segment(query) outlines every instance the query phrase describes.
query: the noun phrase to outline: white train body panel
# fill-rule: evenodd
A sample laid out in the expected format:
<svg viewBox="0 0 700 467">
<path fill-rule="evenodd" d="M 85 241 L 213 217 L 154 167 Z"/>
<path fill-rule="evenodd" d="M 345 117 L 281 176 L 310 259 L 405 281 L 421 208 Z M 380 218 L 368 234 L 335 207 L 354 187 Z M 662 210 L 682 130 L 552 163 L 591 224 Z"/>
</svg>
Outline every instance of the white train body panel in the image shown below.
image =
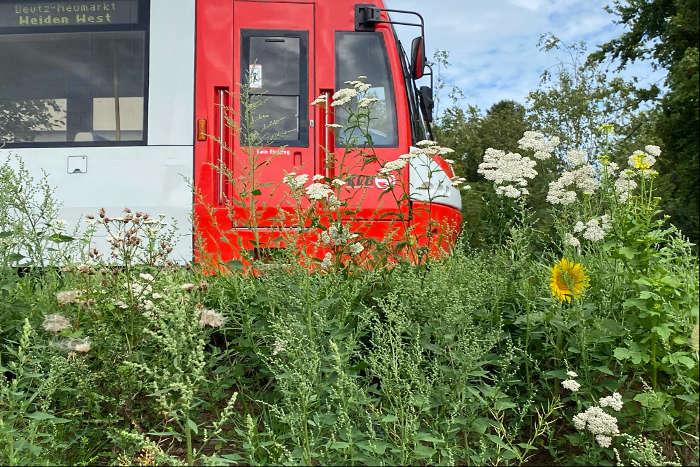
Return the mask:
<svg viewBox="0 0 700 467">
<path fill-rule="evenodd" d="M 177 232 L 173 258 L 181 262 L 192 261 L 192 226 L 193 122 L 195 27 L 195 0 L 151 0 L 148 48 L 148 69 L 147 144 L 130 146 L 74 147 L 0 148 L 0 161 L 19 156 L 36 179 L 46 173 L 51 186 L 55 188 L 55 198 L 62 206 L 60 216 L 67 222 L 69 227 L 79 225 L 87 214 L 94 214 L 101 208 L 105 208 L 110 216 L 118 216 L 125 207 L 146 212 L 154 216 L 163 215 L 175 224 Z M 105 244 L 98 238 L 96 244 Z"/>
</svg>

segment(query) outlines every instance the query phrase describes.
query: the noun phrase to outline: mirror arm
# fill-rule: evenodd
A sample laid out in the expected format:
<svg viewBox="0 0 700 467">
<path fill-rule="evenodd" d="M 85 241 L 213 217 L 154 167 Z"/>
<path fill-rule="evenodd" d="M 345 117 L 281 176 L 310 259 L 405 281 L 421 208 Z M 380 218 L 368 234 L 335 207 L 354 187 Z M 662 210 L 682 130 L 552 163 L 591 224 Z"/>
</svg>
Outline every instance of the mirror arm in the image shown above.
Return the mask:
<svg viewBox="0 0 700 467">
<path fill-rule="evenodd" d="M 356 22 L 356 31 L 360 31 L 373 30 L 375 24 L 390 24 L 420 27 L 422 36 L 425 43 L 425 22 L 422 15 L 414 11 L 391 9 L 380 9 L 373 5 L 359 4 L 355 6 Z M 382 12 L 395 13 L 413 15 L 419 18 L 420 23 L 411 23 L 380 20 L 378 15 Z"/>
</svg>

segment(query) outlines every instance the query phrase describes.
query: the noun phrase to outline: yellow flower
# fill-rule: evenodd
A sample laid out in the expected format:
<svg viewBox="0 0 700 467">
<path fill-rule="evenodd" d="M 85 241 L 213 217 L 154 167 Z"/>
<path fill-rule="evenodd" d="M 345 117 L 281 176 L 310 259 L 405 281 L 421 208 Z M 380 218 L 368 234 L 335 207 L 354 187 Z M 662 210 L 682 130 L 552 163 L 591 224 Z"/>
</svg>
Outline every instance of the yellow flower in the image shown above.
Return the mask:
<svg viewBox="0 0 700 467">
<path fill-rule="evenodd" d="M 651 157 L 641 151 L 636 151 L 629 159 L 629 165 L 639 170 L 646 170 L 650 169 L 652 165 L 654 165 L 655 160 Z"/>
<path fill-rule="evenodd" d="M 570 302 L 574 299 L 580 297 L 589 283 L 588 277 L 582 265 L 563 258 L 553 266 L 551 272 L 550 287 L 553 297 L 562 302 Z"/>
</svg>

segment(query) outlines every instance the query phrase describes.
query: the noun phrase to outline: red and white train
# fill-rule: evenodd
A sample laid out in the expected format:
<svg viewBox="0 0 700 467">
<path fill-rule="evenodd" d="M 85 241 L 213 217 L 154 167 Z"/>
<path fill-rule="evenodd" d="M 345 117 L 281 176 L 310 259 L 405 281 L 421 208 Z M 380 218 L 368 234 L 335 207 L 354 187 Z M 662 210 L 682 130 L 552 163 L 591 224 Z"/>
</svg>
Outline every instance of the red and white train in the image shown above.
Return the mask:
<svg viewBox="0 0 700 467">
<path fill-rule="evenodd" d="M 432 88 L 416 86 L 425 65 L 422 19 L 419 15 L 385 9 L 381 0 L 0 0 L 0 140 L 0 159 L 17 154 L 34 173 L 46 172 L 62 206 L 62 218 L 71 223 L 102 208 L 113 214 L 127 207 L 174 218 L 177 226 L 176 257 L 183 262 L 195 259 L 195 239 L 201 239 L 205 250 L 225 260 L 239 257 L 241 248 L 250 249 L 254 227 L 263 246 L 275 246 L 280 231 L 294 226 L 272 221 L 274 212 L 293 209 L 293 201 L 281 180 L 288 172 L 336 176 L 351 173 L 341 191 L 351 229 L 373 238 L 392 237 L 412 229 L 417 234 L 444 226 L 456 232 L 461 222 L 460 192 L 450 183 L 451 169 L 440 157 L 416 159 L 390 179 L 377 174 L 382 164 L 408 152 L 418 141 L 430 138 Z M 365 76 L 380 116 L 368 127 L 377 160 L 366 164 L 359 151 L 344 147 L 327 125 L 342 122 L 344 116 L 328 107 L 308 105 L 319 95 L 328 95 L 360 76 Z M 264 145 L 250 149 L 240 128 L 242 81 L 249 95 L 264 95 L 256 124 L 263 133 L 267 121 L 274 120 L 281 131 Z M 233 180 L 243 176 L 252 150 L 256 159 L 256 196 L 266 208 L 253 227 L 232 201 L 241 194 Z M 406 55 L 393 29 L 395 24 L 421 26 L 420 34 Z M 343 167 L 329 166 L 326 151 L 343 152 Z M 394 184 L 405 196 L 384 196 L 388 184 Z M 392 21 L 393 17 L 419 20 Z"/>
</svg>

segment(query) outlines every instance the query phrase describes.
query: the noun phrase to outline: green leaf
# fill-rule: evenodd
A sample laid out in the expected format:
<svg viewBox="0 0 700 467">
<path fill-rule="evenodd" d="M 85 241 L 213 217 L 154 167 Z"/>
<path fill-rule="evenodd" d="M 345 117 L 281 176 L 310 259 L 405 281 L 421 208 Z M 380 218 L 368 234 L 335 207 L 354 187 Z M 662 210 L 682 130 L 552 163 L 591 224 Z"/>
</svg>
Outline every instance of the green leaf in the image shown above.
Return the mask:
<svg viewBox="0 0 700 467">
<path fill-rule="evenodd" d="M 341 441 L 335 441 L 330 445 L 330 449 L 337 450 L 342 450 L 346 449 L 350 447 L 350 443 L 345 442 Z"/>
<path fill-rule="evenodd" d="M 43 412 L 34 412 L 26 415 L 29 418 L 38 421 L 51 423 L 56 424 L 66 423 L 70 421 L 70 420 L 54 416 L 54 415 Z"/>
<path fill-rule="evenodd" d="M 196 423 L 192 420 L 188 418 L 186 421 L 186 425 L 193 433 L 198 434 L 198 427 Z"/>
<path fill-rule="evenodd" d="M 659 280 L 660 284 L 661 283 L 672 288 L 680 288 L 681 284 L 675 277 L 671 276 L 666 276 Z"/>
<path fill-rule="evenodd" d="M 652 332 L 654 332 L 661 337 L 661 339 L 665 342 L 669 339 L 672 331 L 668 326 L 668 324 L 665 324 L 661 326 L 655 326 L 652 328 Z"/>
<path fill-rule="evenodd" d="M 13 237 L 12 236 L 14 235 L 14 232 L 8 231 L 2 231 L 4 232 L 0 232 L 0 239 Z"/>
<path fill-rule="evenodd" d="M 424 459 L 430 459 L 437 451 L 433 448 L 418 444 L 413 451 L 417 458 Z"/>
<path fill-rule="evenodd" d="M 629 359 L 630 357 L 630 351 L 626 348 L 619 347 L 614 349 L 613 354 L 615 358 L 619 361 L 623 361 Z"/>
<path fill-rule="evenodd" d="M 445 442 L 444 440 L 435 437 L 431 434 L 429 433 L 419 432 L 415 437 L 416 440 L 428 442 L 436 444 L 441 444 Z"/>
<path fill-rule="evenodd" d="M 663 407 L 664 402 L 665 398 L 665 394 L 661 393 L 657 393 L 652 391 L 639 394 L 634 397 L 634 400 L 640 403 L 643 407 L 651 409 L 657 409 Z"/>
<path fill-rule="evenodd" d="M 388 423 L 396 422 L 398 421 L 398 417 L 394 415 L 387 415 L 381 418 L 381 422 Z"/>
<path fill-rule="evenodd" d="M 67 243 L 76 240 L 74 237 L 69 236 L 61 234 L 54 234 L 50 236 L 47 239 L 55 243 Z"/>
<path fill-rule="evenodd" d="M 254 196 L 260 196 L 262 193 L 260 189 L 256 189 L 251 192 L 251 194 Z"/>
<path fill-rule="evenodd" d="M 618 253 L 626 258 L 626 259 L 631 260 L 633 259 L 635 255 L 635 251 L 628 247 L 622 247 L 618 249 Z"/>
<path fill-rule="evenodd" d="M 510 401 L 506 400 L 500 400 L 495 402 L 494 407 L 497 411 L 501 411 L 509 409 L 516 408 L 517 406 L 516 404 Z"/>
<path fill-rule="evenodd" d="M 484 434 L 492 424 L 491 419 L 481 417 L 474 420 L 471 425 L 472 430 L 480 434 Z"/>
</svg>

